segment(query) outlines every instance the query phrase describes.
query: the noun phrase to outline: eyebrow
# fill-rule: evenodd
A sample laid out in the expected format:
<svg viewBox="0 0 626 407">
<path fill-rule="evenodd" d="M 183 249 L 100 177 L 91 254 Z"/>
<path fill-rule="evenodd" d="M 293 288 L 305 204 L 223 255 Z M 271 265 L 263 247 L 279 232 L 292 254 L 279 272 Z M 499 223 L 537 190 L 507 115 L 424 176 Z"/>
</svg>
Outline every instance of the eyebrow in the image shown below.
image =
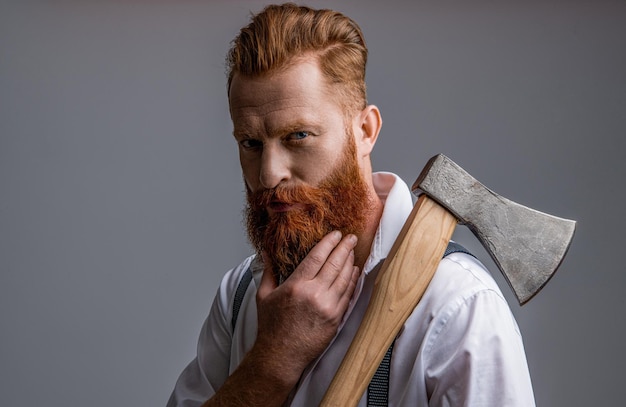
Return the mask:
<svg viewBox="0 0 626 407">
<path fill-rule="evenodd" d="M 294 120 L 286 125 L 274 128 L 264 128 L 262 137 L 267 137 L 268 133 L 274 135 L 273 137 L 281 137 L 285 135 L 300 131 L 309 131 L 315 134 L 321 134 L 321 125 L 313 122 L 307 122 L 300 120 Z M 236 138 L 252 138 L 259 137 L 255 134 L 258 133 L 249 126 L 245 125 L 240 125 L 233 128 L 233 136 Z"/>
<path fill-rule="evenodd" d="M 234 137 L 238 139 L 243 138 L 250 138 L 251 131 L 248 131 L 248 127 L 246 126 L 241 126 L 235 127 L 234 125 L 232 133 Z"/>
<path fill-rule="evenodd" d="M 321 126 L 319 124 L 311 122 L 306 122 L 297 120 L 288 124 L 288 125 L 273 129 L 272 128 L 272 132 L 280 135 L 284 135 L 289 134 L 300 131 L 310 131 L 316 134 L 319 134 L 321 130 Z"/>
</svg>

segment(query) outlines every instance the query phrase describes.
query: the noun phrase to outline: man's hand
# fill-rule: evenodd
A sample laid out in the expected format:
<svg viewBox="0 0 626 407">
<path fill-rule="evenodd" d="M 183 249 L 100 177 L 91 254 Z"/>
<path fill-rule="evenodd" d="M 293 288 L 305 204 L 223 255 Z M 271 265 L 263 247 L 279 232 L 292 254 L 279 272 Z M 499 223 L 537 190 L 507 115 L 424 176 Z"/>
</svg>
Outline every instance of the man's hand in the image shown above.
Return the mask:
<svg viewBox="0 0 626 407">
<path fill-rule="evenodd" d="M 356 236 L 348 235 L 342 238 L 341 233 L 336 231 L 325 236 L 310 252 L 292 274 L 283 284 L 277 286 L 271 269 L 266 269 L 257 292 L 258 328 L 256 351 L 267 352 L 283 373 L 287 374 L 297 379 L 308 364 L 322 353 L 335 335 L 352 296 L 359 276 L 359 269 L 354 264 L 354 248 L 357 242 Z"/>
<path fill-rule="evenodd" d="M 255 406 L 281 406 L 291 390 L 295 386 L 306 366 L 323 352 L 335 335 L 352 296 L 360 273 L 358 267 L 354 266 L 354 248 L 358 239 L 353 235 L 341 236 L 341 232 L 332 232 L 324 237 L 311 251 L 293 273 L 283 284 L 277 286 L 271 269 L 265 269 L 257 292 L 258 330 L 257 340 L 242 362 L 210 401 L 205 402 L 204 407 L 240 405 Z"/>
</svg>

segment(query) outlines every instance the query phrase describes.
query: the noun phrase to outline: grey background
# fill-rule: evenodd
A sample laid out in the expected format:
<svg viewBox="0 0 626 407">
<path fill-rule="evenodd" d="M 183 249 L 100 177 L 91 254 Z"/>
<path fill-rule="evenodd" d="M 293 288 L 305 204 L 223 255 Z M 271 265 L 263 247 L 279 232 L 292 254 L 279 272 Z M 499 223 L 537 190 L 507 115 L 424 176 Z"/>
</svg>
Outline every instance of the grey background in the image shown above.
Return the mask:
<svg viewBox="0 0 626 407">
<path fill-rule="evenodd" d="M 0 3 L 0 393 L 2 406 L 163 406 L 180 371 L 194 355 L 196 338 L 222 274 L 250 252 L 241 226 L 243 188 L 226 105 L 223 58 L 232 37 L 265 2 L 142 1 L 17 1 Z M 396 171 L 411 184 L 430 155 L 443 151 L 495 191 L 528 206 L 579 221 L 576 238 L 560 270 L 542 294 L 521 308 L 503 285 L 522 330 L 539 406 L 622 405 L 626 334 L 624 328 L 623 206 L 624 138 L 626 127 L 626 4 L 622 1 L 466 1 L 353 1 L 309 3 L 341 9 L 361 24 L 371 51 L 368 71 L 369 99 L 383 110 L 384 127 L 373 157 L 375 169 Z M 461 230 L 457 237 L 493 268 L 484 251 L 467 231 Z"/>
</svg>

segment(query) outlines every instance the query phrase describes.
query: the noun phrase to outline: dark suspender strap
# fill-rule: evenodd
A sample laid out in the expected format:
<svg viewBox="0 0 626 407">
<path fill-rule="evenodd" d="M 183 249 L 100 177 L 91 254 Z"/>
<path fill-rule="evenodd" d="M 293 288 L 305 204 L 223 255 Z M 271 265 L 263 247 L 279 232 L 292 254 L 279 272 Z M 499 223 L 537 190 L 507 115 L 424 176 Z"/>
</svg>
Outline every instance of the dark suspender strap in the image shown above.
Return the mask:
<svg viewBox="0 0 626 407">
<path fill-rule="evenodd" d="M 367 406 L 376 407 L 384 407 L 388 405 L 389 383 L 390 366 L 395 339 L 385 354 L 385 355 L 373 377 L 368 387 L 367 394 Z M 244 273 L 237 287 L 233 304 L 233 313 L 231 323 L 233 331 L 235 327 L 239 311 L 241 307 L 245 294 L 252 279 L 252 271 L 250 266 Z M 453 253 L 464 253 L 473 256 L 472 254 L 459 244 L 454 242 L 449 242 L 443 256 L 443 258 Z"/>
<path fill-rule="evenodd" d="M 384 407 L 388 406 L 389 382 L 389 376 L 391 359 L 395 340 L 393 341 L 386 353 L 377 370 L 369 383 L 367 391 L 367 406 L 376 407 Z"/>
<path fill-rule="evenodd" d="M 252 268 L 248 267 L 241 279 L 237 287 L 235 294 L 233 305 L 233 312 L 231 322 L 232 329 L 234 333 L 234 331 L 237 319 L 245 294 L 252 279 Z"/>
<path fill-rule="evenodd" d="M 476 257 L 461 245 L 455 242 L 450 241 L 444 253 L 443 257 L 445 257 L 453 253 L 457 253 L 458 252 L 467 254 L 473 257 Z"/>
</svg>

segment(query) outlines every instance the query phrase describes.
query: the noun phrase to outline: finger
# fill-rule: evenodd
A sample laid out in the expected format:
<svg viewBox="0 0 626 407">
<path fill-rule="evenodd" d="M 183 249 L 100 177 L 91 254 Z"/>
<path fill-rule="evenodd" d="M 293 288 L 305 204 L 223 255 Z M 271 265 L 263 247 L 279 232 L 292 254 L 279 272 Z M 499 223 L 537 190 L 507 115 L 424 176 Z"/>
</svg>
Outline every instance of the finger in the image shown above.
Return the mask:
<svg viewBox="0 0 626 407">
<path fill-rule="evenodd" d="M 358 280 L 361 274 L 361 269 L 357 266 L 352 266 L 352 274 L 349 282 L 346 288 L 341 295 L 338 301 L 337 305 L 339 309 L 346 310 L 352 298 L 357 285 Z"/>
<path fill-rule="evenodd" d="M 354 253 L 353 251 L 356 245 L 357 238 L 354 234 L 349 234 L 343 238 L 339 244 L 334 248 L 318 274 L 318 278 L 327 282 L 330 287 L 337 279 L 339 277 L 349 281 L 354 263 Z"/>
<path fill-rule="evenodd" d="M 271 270 L 270 262 L 266 261 L 266 257 L 265 253 L 262 253 L 264 261 L 264 268 L 259 287 L 258 286 L 257 293 L 257 300 L 266 298 L 269 294 L 275 290 L 278 286 L 272 269 Z"/>
<path fill-rule="evenodd" d="M 334 279 L 330 284 L 330 288 L 336 292 L 338 296 L 342 295 L 343 293 L 348 287 L 352 280 L 355 265 L 354 264 L 354 250 L 350 250 L 348 257 L 346 258 L 342 267 L 339 271 L 335 274 Z M 329 278 L 333 278 L 332 273 L 328 273 Z"/>
<path fill-rule="evenodd" d="M 342 237 L 341 232 L 337 231 L 333 231 L 322 238 L 311 250 L 296 269 L 305 279 L 313 279 L 324 265 L 329 256 L 340 242 Z"/>
</svg>

